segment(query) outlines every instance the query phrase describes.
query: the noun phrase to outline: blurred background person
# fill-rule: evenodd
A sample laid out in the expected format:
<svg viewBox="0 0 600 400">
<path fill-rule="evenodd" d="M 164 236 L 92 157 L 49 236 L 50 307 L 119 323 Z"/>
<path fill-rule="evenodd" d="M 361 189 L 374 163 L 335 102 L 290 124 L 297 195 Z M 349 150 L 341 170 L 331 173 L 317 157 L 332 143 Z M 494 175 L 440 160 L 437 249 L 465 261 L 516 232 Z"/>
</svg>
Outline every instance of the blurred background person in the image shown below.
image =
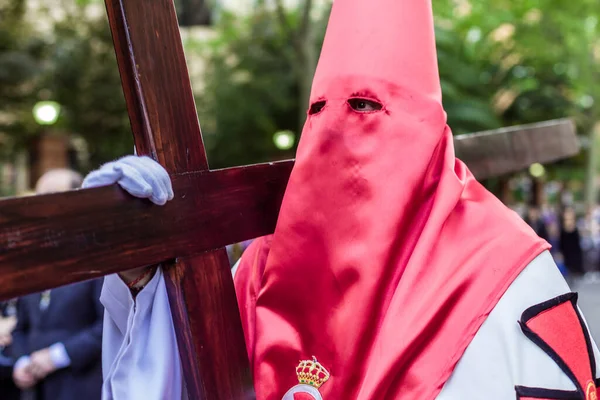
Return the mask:
<svg viewBox="0 0 600 400">
<path fill-rule="evenodd" d="M 582 247 L 584 255 L 585 279 L 590 282 L 596 282 L 600 281 L 600 221 L 600 217 L 598 205 L 587 209 L 585 216 L 580 222 L 580 232 L 582 235 Z"/>
<path fill-rule="evenodd" d="M 540 209 L 537 205 L 532 204 L 529 208 L 526 216 L 525 221 L 531 226 L 538 236 L 547 241 L 550 242 L 550 239 L 547 228 Z"/>
<path fill-rule="evenodd" d="M 12 379 L 12 375 L 14 363 L 14 359 L 12 356 L 12 333 L 16 324 L 16 300 L 10 300 L 12 301 L 0 302 L 0 399 L 5 400 L 18 400 L 20 397 L 20 391 L 15 385 Z"/>
<path fill-rule="evenodd" d="M 18 358 L 14 367 L 13 377 L 17 386 L 26 391 L 24 398 L 34 400 L 70 400 L 81 399 L 92 400 L 101 398 L 101 344 L 103 309 L 99 301 L 102 279 L 98 279 L 65 286 L 20 298 L 17 302 L 17 323 L 12 335 L 14 355 Z M 36 192 L 40 194 L 59 192 L 80 187 L 82 177 L 73 171 L 62 169 L 49 171 L 40 178 L 36 186 Z"/>
<path fill-rule="evenodd" d="M 585 272 L 583 262 L 583 254 L 581 244 L 581 237 L 577 225 L 576 212 L 571 208 L 565 208 L 562 213 L 560 237 L 559 242 L 559 247 L 563 258 L 564 264 L 569 274 L 571 280 L 578 278 Z"/>
<path fill-rule="evenodd" d="M 566 277 L 568 276 L 568 271 L 564 263 L 564 259 L 560 249 L 561 224 L 559 220 L 552 220 L 547 223 L 547 230 L 550 243 L 552 247 L 550 251 L 561 273 Z"/>
</svg>

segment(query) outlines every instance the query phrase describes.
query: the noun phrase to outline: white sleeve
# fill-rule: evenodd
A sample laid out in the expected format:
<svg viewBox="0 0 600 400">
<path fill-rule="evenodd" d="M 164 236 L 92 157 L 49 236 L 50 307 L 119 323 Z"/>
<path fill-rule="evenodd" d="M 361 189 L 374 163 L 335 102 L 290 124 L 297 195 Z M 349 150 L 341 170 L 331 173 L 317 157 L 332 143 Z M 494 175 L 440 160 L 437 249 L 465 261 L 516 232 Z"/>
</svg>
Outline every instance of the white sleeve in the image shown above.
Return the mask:
<svg viewBox="0 0 600 400">
<path fill-rule="evenodd" d="M 515 385 L 570 391 L 575 390 L 575 386 L 557 364 L 545 352 L 526 337 L 518 324 L 522 313 L 530 307 L 569 292 L 570 290 L 555 264 L 549 252 L 544 252 L 530 263 L 511 285 L 492 311 L 475 336 L 457 365 L 452 375 L 445 385 L 437 400 L 478 400 L 484 398 L 490 400 L 514 399 L 516 396 Z M 599 358 L 598 348 L 592 340 L 592 345 L 597 361 Z"/>
<path fill-rule="evenodd" d="M 232 268 L 232 274 L 234 278 L 237 271 L 239 268 L 241 261 L 241 257 L 234 265 Z"/>
<path fill-rule="evenodd" d="M 147 286 L 139 293 L 134 301 L 129 290 L 117 274 L 106 276 L 100 300 L 105 308 L 103 334 L 102 363 L 103 379 L 102 400 L 123 400 L 186 399 L 186 395 L 175 333 L 163 274 L 160 268 Z M 238 270 L 241 258 L 232 269 L 233 275 Z"/>
<path fill-rule="evenodd" d="M 134 301 L 128 288 L 117 275 L 106 276 L 100 300 L 105 307 L 102 357 L 103 377 L 102 400 L 143 400 L 182 399 L 186 398 L 176 338 L 163 274 L 160 268 L 147 286 L 139 293 Z"/>
</svg>

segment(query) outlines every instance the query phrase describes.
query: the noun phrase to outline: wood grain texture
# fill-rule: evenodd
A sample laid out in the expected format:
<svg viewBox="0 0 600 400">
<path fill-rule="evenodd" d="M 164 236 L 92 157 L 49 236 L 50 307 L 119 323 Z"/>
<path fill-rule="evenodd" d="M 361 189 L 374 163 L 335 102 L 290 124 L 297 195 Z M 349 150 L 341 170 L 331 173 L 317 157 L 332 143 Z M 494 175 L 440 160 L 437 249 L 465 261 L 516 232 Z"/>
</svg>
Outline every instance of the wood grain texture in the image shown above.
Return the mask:
<svg viewBox="0 0 600 400">
<path fill-rule="evenodd" d="M 161 163 L 171 174 L 206 171 L 208 167 L 185 60 L 173 0 L 105 0 L 138 154 L 150 155 Z M 183 369 L 189 396 L 194 399 L 228 399 L 227 394 L 252 391 L 249 368 L 243 336 L 228 336 L 228 331 L 212 331 L 214 335 L 232 339 L 218 345 L 227 345 L 206 353 L 203 349 L 206 343 L 206 321 L 216 318 L 239 320 L 235 295 L 219 277 L 229 271 L 229 263 L 222 249 L 202 257 L 194 257 L 175 263 L 166 275 L 167 287 L 176 329 L 180 334 L 178 344 L 181 357 L 186 363 Z M 179 217 L 178 228 L 194 242 L 200 242 L 209 237 L 223 237 L 234 233 L 239 227 L 222 214 L 226 207 L 215 203 L 215 217 L 224 216 L 223 225 L 211 227 L 212 231 L 200 232 L 185 229 L 190 210 L 179 207 L 173 217 Z M 215 379 L 213 368 L 233 351 L 244 355 L 243 359 L 237 358 L 235 363 L 221 363 L 222 369 L 217 372 L 222 379 Z M 204 198 L 196 191 L 192 190 L 184 194 L 190 203 L 200 206 Z M 171 236 L 162 236 L 164 246 L 178 250 Z M 244 208 L 227 210 L 234 216 L 245 213 Z M 230 194 L 245 186 L 241 181 L 238 186 L 230 186 Z M 203 286 L 208 282 L 220 282 L 221 285 Z M 264 225 L 264 221 L 258 221 L 251 229 Z M 209 298 L 222 299 L 215 303 L 207 302 Z M 180 257 L 187 253 L 182 249 L 176 253 Z M 184 284 L 180 279 L 187 274 Z M 196 227 L 204 221 L 195 221 Z M 212 364 L 212 368 L 202 367 Z"/>
<path fill-rule="evenodd" d="M 0 206 L 0 298 L 4 299 L 104 275 L 110 273 L 216 249 L 228 244 L 271 233 L 274 229 L 281 201 L 293 162 L 278 163 L 178 175 L 172 177 L 176 198 L 163 207 L 133 198 L 116 186 L 2 200 Z"/>
<path fill-rule="evenodd" d="M 549 163 L 576 155 L 580 149 L 575 127 L 572 121 L 567 119 L 562 119 L 526 125 L 512 127 L 471 134 L 456 136 L 454 141 L 455 145 L 456 156 L 466 163 L 477 179 L 485 179 L 523 170 L 527 168 L 534 163 Z"/>
<path fill-rule="evenodd" d="M 189 323 L 191 329 L 177 329 L 178 345 L 184 344 L 188 348 L 195 348 L 196 360 L 192 359 L 189 352 L 181 355 L 184 370 L 193 372 L 202 370 L 201 379 L 186 379 L 199 387 L 188 388 L 189 392 L 195 393 L 195 399 L 227 400 L 231 399 L 242 400 L 255 398 L 250 374 L 239 366 L 248 364 L 248 357 L 245 347 L 239 346 L 239 342 L 245 342 L 240 318 L 231 318 L 231 315 L 239 315 L 231 271 L 221 266 L 229 261 L 225 249 L 222 249 L 185 258 L 179 258 L 165 269 L 170 279 L 166 282 L 174 318 L 181 327 Z M 180 307 L 183 303 L 178 300 L 183 297 L 187 308 Z M 202 314 L 197 312 L 189 312 L 189 310 L 203 310 Z M 197 273 L 198 268 L 206 273 Z"/>
<path fill-rule="evenodd" d="M 156 159 L 172 174 L 208 169 L 202 138 L 175 11 L 172 0 L 105 0 L 107 11 L 133 133 L 138 154 L 149 155 Z"/>
</svg>

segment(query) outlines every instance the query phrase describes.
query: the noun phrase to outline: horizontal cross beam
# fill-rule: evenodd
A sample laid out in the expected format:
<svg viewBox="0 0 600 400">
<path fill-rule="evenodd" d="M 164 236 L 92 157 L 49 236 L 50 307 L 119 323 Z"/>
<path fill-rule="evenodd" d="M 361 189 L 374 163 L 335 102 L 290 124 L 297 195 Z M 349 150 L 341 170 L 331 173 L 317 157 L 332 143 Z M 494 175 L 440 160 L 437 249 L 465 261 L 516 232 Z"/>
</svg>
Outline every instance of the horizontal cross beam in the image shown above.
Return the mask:
<svg viewBox="0 0 600 400">
<path fill-rule="evenodd" d="M 292 160 L 274 163 L 172 176 L 175 199 L 163 207 L 156 207 L 149 202 L 132 198 L 116 185 L 98 188 L 72 191 L 64 193 L 0 200 L 0 299 L 6 299 L 104 275 L 175 258 L 194 255 L 244 240 L 265 235 L 273 232 L 285 188 L 293 165 Z"/>
<path fill-rule="evenodd" d="M 155 207 L 148 202 L 131 198 L 116 186 L 73 191 L 66 193 L 0 200 L 0 299 L 5 299 L 121 271 L 134 266 L 141 266 L 176 257 L 191 256 L 237 242 L 272 233 L 275 227 L 278 212 L 292 167 L 293 160 L 220 170 L 181 174 L 172 176 L 176 198 L 163 207 Z M 574 155 L 580 150 L 573 125 L 568 119 L 454 137 L 456 151 L 479 179 L 521 170 L 536 162 L 546 163 Z"/>
<path fill-rule="evenodd" d="M 477 179 L 485 179 L 523 170 L 527 168 L 534 163 L 550 163 L 579 154 L 580 146 L 575 127 L 572 121 L 568 119 L 560 119 L 525 125 L 517 126 L 456 136 L 454 141 L 456 156 L 466 163 Z"/>
</svg>

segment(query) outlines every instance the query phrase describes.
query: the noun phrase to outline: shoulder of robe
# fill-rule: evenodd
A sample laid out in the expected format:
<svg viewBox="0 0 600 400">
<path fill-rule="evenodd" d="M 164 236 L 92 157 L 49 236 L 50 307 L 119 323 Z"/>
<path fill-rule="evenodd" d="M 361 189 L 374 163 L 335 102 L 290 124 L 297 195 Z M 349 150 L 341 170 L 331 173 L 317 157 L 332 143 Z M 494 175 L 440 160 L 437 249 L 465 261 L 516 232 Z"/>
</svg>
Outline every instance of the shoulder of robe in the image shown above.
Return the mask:
<svg viewBox="0 0 600 400">
<path fill-rule="evenodd" d="M 243 254 L 239 263 L 235 268 L 234 277 L 234 282 L 237 300 L 249 358 L 251 366 L 253 364 L 253 358 L 256 336 L 255 332 L 256 308 L 256 300 L 261 288 L 262 278 L 270 249 L 272 236 L 266 236 L 255 239 L 246 250 Z"/>
<path fill-rule="evenodd" d="M 238 296 L 242 293 L 257 293 L 259 288 L 258 286 L 261 282 L 266 263 L 271 246 L 273 235 L 269 235 L 257 238 L 247 248 L 233 270 L 235 287 Z"/>
<path fill-rule="evenodd" d="M 533 260 L 514 281 L 487 318 L 465 352 L 437 399 L 477 399 L 483 396 L 488 399 L 569 399 L 596 400 L 596 362 L 598 358 L 598 349 L 590 336 L 584 319 L 577 306 L 577 295 L 571 292 L 550 254 L 546 251 Z"/>
<path fill-rule="evenodd" d="M 271 246 L 273 235 L 267 235 L 254 239 L 252 242 L 243 253 L 242 256 L 236 265 L 237 269 L 235 275 L 237 275 L 237 271 L 255 268 L 258 266 L 264 269 L 264 265 L 268 256 Z"/>
</svg>

